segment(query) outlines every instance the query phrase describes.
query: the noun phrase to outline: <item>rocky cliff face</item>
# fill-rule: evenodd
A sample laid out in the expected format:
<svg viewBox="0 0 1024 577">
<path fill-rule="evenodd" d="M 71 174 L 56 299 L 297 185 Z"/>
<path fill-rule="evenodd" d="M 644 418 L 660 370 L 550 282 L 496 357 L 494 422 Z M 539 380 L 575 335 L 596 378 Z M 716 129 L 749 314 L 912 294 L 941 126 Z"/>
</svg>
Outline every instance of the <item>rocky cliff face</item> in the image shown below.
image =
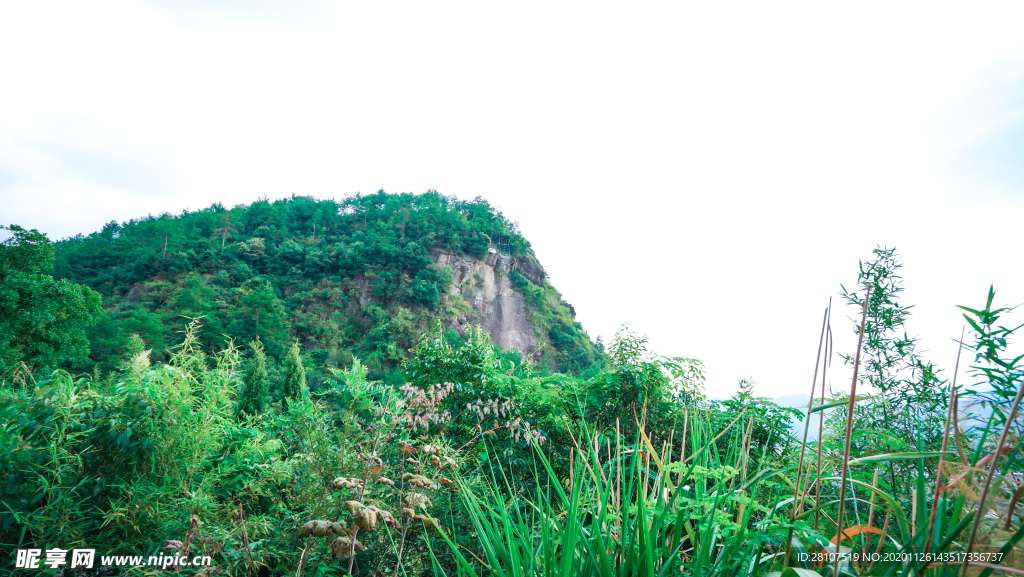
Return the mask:
<svg viewBox="0 0 1024 577">
<path fill-rule="evenodd" d="M 538 350 L 538 341 L 532 325 L 527 318 L 525 301 L 522 295 L 514 289 L 507 274 L 516 267 L 528 280 L 542 287 L 544 280 L 543 272 L 536 263 L 528 259 L 528 264 L 521 263 L 522 257 L 514 259 L 500 255 L 496 249 L 491 248 L 483 260 L 442 251 L 432 254 L 435 263 L 440 267 L 451 267 L 452 274 L 451 298 L 460 298 L 470 305 L 472 312 L 459 315 L 452 326 L 462 334 L 473 324 L 480 324 L 491 336 L 492 341 L 504 350 L 516 349 L 524 355 L 533 356 Z M 522 273 L 524 268 L 528 270 L 529 274 Z"/>
</svg>

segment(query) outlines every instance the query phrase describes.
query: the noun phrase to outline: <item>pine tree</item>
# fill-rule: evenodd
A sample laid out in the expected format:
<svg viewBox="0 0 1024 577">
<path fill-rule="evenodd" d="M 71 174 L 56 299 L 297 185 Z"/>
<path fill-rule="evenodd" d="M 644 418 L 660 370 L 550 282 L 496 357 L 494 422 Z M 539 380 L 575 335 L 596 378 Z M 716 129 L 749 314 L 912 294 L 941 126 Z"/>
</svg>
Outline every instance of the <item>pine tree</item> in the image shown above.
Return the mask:
<svg viewBox="0 0 1024 577">
<path fill-rule="evenodd" d="M 267 358 L 260 340 L 258 338 L 250 344 L 254 351 L 254 356 L 243 379 L 243 386 L 238 407 L 238 415 L 255 415 L 264 412 L 269 404 L 269 382 L 267 366 Z"/>
<path fill-rule="evenodd" d="M 240 289 L 240 297 L 237 306 L 231 315 L 237 324 L 233 327 L 235 334 L 245 334 L 246 338 L 258 336 L 266 340 L 272 354 L 276 355 L 275 346 L 283 348 L 283 343 L 287 341 L 289 329 L 288 324 L 288 313 L 282 301 L 277 297 L 271 284 L 265 280 Z"/>
<path fill-rule="evenodd" d="M 292 345 L 283 363 L 284 379 L 284 391 L 286 399 L 299 400 L 306 397 L 308 390 L 306 380 L 306 372 L 303 365 L 298 342 L 296 341 Z"/>
<path fill-rule="evenodd" d="M 220 236 L 222 251 L 226 245 L 226 239 L 230 237 L 234 238 L 234 234 L 237 230 L 230 220 L 231 213 L 226 211 L 220 228 L 214 229 L 211 238 Z"/>
</svg>

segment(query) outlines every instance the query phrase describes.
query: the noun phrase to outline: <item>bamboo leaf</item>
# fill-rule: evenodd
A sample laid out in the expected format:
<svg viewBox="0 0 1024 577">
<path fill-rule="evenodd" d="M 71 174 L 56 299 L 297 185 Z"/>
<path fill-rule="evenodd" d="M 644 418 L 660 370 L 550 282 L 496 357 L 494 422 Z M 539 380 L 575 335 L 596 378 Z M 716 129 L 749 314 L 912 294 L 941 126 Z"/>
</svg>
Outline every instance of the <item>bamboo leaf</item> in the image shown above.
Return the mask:
<svg viewBox="0 0 1024 577">
<path fill-rule="evenodd" d="M 896 453 L 891 453 L 868 456 L 850 460 L 849 465 L 858 464 L 896 461 L 901 460 L 918 460 L 938 457 L 955 455 L 955 451 L 922 451 L 920 452 Z"/>
<path fill-rule="evenodd" d="M 849 398 L 839 400 L 811 408 L 808 413 L 811 414 L 839 406 L 845 406 L 849 404 Z M 876 398 L 873 396 L 860 396 L 855 399 L 855 402 Z"/>
</svg>

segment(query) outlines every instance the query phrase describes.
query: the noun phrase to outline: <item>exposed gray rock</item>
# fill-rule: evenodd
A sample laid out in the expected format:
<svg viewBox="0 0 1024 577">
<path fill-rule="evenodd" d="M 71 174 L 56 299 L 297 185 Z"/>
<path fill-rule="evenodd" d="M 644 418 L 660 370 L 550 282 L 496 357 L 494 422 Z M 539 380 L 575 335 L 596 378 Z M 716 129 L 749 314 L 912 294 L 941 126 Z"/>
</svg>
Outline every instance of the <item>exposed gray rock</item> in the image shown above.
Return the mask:
<svg viewBox="0 0 1024 577">
<path fill-rule="evenodd" d="M 364 307 L 370 302 L 369 289 L 372 281 L 362 274 L 358 274 L 354 280 L 357 291 L 357 299 L 360 307 Z"/>
<path fill-rule="evenodd" d="M 492 341 L 503 350 L 517 349 L 524 355 L 533 355 L 538 349 L 538 342 L 532 326 L 528 320 L 523 296 L 514 289 L 507 275 L 511 270 L 513 263 L 511 258 L 502 256 L 492 247 L 483 260 L 439 250 L 432 255 L 435 263 L 441 267 L 450 267 L 452 271 L 452 284 L 449 297 L 463 299 L 471 306 L 473 312 L 469 315 L 459 315 L 451 325 L 462 334 L 473 324 L 479 324 L 490 334 Z"/>
</svg>

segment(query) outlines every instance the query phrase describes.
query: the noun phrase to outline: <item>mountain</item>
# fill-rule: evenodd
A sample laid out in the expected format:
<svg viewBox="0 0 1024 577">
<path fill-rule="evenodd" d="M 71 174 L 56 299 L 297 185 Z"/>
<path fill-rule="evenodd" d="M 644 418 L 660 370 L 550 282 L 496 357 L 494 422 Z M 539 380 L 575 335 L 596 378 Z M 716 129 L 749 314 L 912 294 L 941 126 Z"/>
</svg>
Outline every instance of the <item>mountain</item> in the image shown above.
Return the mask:
<svg viewBox="0 0 1024 577">
<path fill-rule="evenodd" d="M 113 369 L 127 350 L 130 334 L 138 334 L 153 351 L 154 360 L 166 360 L 188 321 L 200 318 L 202 345 L 211 350 L 233 344 L 244 348 L 258 336 L 272 358 L 282 359 L 293 340 L 300 342 L 314 384 L 333 366 L 347 366 L 357 356 L 373 370 L 372 377 L 398 383 L 402 378 L 400 367 L 422 335 L 439 329 L 456 344 L 477 324 L 509 360 L 532 359 L 537 370 L 591 375 L 604 364 L 604 354 L 574 319 L 575 311 L 547 281 L 543 268 L 517 226 L 481 198 L 465 202 L 430 191 L 420 195 L 379 193 L 326 201 L 300 196 L 227 208 L 217 203 L 203 210 L 143 217 L 124 223 L 111 222 L 97 232 L 58 241 L 54 276 L 89 286 L 103 295 L 104 317 L 90 331 L 91 359 L 74 370 Z"/>
<path fill-rule="evenodd" d="M 774 399 L 775 404 L 782 407 L 799 408 L 806 408 L 808 404 L 808 394 L 787 394 Z"/>
</svg>

